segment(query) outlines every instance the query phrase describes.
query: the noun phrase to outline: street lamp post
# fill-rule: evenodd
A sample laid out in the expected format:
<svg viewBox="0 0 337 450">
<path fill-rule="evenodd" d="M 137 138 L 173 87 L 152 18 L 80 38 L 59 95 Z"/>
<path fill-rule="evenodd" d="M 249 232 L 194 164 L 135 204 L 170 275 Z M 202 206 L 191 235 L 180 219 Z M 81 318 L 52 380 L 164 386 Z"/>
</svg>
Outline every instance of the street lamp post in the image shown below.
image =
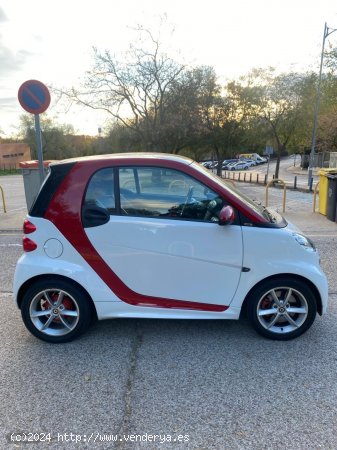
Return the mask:
<svg viewBox="0 0 337 450">
<path fill-rule="evenodd" d="M 316 99 L 314 113 L 314 118 L 312 136 L 311 152 L 310 153 L 308 173 L 308 186 L 311 186 L 312 175 L 312 171 L 314 162 L 314 158 L 316 143 L 316 139 L 318 118 L 319 108 L 320 106 L 321 88 L 322 73 L 324 53 L 325 43 L 326 38 L 331 34 L 337 30 L 337 29 L 329 28 L 325 22 L 322 46 L 320 66 L 319 77 L 318 81 Z"/>
</svg>

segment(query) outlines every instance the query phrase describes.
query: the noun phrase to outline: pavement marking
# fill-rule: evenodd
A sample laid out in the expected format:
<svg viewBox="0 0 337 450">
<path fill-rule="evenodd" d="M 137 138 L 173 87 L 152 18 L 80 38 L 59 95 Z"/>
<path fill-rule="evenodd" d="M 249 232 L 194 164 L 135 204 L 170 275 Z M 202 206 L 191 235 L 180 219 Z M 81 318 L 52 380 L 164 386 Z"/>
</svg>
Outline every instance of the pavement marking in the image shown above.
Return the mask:
<svg viewBox="0 0 337 450">
<path fill-rule="evenodd" d="M 6 244 L 0 244 L 0 247 L 22 247 L 22 244 L 14 243 L 10 243 Z"/>
<path fill-rule="evenodd" d="M 5 236 L 22 235 L 23 233 L 23 231 L 21 230 L 0 230 L 0 236 Z"/>
<path fill-rule="evenodd" d="M 310 237 L 337 237 L 337 233 L 334 231 L 333 231 L 329 234 L 311 234 L 307 233 L 304 231 L 305 236 Z"/>
</svg>

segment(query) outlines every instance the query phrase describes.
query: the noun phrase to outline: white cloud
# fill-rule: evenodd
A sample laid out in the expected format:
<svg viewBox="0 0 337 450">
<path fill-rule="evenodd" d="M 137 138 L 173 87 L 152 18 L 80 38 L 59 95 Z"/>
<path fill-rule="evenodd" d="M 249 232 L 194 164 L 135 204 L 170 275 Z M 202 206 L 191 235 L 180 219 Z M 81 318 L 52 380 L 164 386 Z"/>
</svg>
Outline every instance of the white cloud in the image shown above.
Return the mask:
<svg viewBox="0 0 337 450">
<path fill-rule="evenodd" d="M 0 23 L 3 22 L 7 21 L 8 20 L 6 15 L 3 9 L 3 8 L 0 7 Z"/>
</svg>

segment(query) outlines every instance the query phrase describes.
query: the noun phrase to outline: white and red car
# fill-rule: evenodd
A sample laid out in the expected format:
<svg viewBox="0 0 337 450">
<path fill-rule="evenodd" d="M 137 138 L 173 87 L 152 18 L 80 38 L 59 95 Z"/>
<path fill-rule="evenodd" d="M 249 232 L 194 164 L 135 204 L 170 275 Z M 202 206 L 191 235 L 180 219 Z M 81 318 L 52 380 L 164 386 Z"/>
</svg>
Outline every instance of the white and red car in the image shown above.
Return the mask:
<svg viewBox="0 0 337 450">
<path fill-rule="evenodd" d="M 14 283 L 14 294 L 26 327 L 37 337 L 49 342 L 67 342 L 86 330 L 93 318 L 238 319 L 244 308 L 257 332 L 272 339 L 285 340 L 299 336 L 311 326 L 317 314 L 326 312 L 328 295 L 327 280 L 319 265 L 319 257 L 313 244 L 279 214 L 258 205 L 192 160 L 171 155 L 133 153 L 72 159 L 54 163 L 24 224 L 23 253 L 17 264 Z"/>
</svg>

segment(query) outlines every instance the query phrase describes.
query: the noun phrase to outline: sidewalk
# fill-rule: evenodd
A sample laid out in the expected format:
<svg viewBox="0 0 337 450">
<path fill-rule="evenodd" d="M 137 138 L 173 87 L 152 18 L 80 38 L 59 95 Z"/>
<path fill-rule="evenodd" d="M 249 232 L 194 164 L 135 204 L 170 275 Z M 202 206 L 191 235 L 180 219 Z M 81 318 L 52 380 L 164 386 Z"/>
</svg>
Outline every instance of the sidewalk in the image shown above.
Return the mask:
<svg viewBox="0 0 337 450">
<path fill-rule="evenodd" d="M 323 215 L 317 212 L 316 213 L 310 212 L 306 213 L 286 212 L 282 215 L 290 222 L 294 224 L 305 234 L 309 236 L 312 235 L 326 235 L 337 236 L 337 223 L 333 222 L 329 220 Z"/>
<path fill-rule="evenodd" d="M 268 206 L 280 212 L 287 220 L 295 225 L 303 231 L 303 233 L 310 235 L 327 234 L 333 236 L 337 236 L 337 223 L 330 221 L 323 215 L 318 212 L 318 197 L 316 208 L 317 212 L 313 213 L 313 204 L 314 196 L 312 192 L 297 190 L 287 190 L 286 197 L 286 208 L 284 213 L 282 212 L 283 206 L 283 189 L 275 188 L 269 188 L 269 202 Z M 236 183 L 236 187 L 249 197 L 257 200 L 265 205 L 265 186 L 246 183 Z"/>
<path fill-rule="evenodd" d="M 23 211 L 15 212 L 8 211 L 10 212 L 5 213 L 1 212 L 0 215 L 0 232 L 4 233 L 5 232 L 22 232 L 24 219 L 25 219 L 27 212 Z"/>
<path fill-rule="evenodd" d="M 0 185 L 3 189 L 4 199 L 4 204 L 1 197 L 0 201 L 0 231 L 15 231 L 19 230 L 21 233 L 24 219 L 27 213 L 23 179 L 22 175 L 7 175 L 5 176 L 0 176 Z M 7 212 L 4 214 L 4 207 L 6 207 Z"/>
<path fill-rule="evenodd" d="M 295 184 L 297 189 L 306 192 L 311 192 L 308 183 L 308 169 L 303 169 L 298 165 L 295 166 L 291 166 L 286 168 L 280 167 L 279 176 L 280 180 L 284 181 L 288 189 L 294 189 Z M 224 177 L 222 178 L 231 179 L 235 181 L 240 180 L 240 183 L 245 182 L 244 179 L 252 183 L 259 183 L 265 185 L 266 181 L 271 182 L 273 178 L 273 167 L 267 175 L 266 170 L 266 166 L 261 167 L 253 168 L 252 171 L 243 172 L 229 171 L 223 171 Z M 319 179 L 319 168 L 314 168 L 312 174 L 313 178 L 312 189 L 313 191 Z M 213 174 L 217 172 L 213 170 Z"/>
<path fill-rule="evenodd" d="M 295 175 L 302 175 L 308 177 L 308 169 L 303 169 L 298 165 L 294 166 L 291 166 L 287 168 L 287 171 Z M 318 176 L 319 174 L 320 168 L 313 168 L 313 173 L 312 171 L 313 176 Z"/>
</svg>

